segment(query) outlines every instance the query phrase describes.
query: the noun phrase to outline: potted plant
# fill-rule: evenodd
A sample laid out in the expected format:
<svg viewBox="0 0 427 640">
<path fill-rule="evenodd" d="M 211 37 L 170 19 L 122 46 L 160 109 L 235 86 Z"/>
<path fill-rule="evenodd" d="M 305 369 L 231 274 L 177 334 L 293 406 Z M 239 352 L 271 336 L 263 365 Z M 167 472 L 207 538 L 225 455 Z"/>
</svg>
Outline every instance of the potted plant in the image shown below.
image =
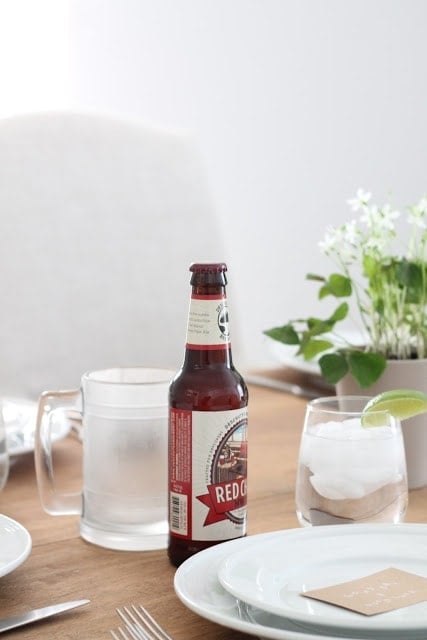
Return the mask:
<svg viewBox="0 0 427 640">
<path fill-rule="evenodd" d="M 319 245 L 322 252 L 334 262 L 335 267 L 331 275 L 325 276 L 310 273 L 305 277 L 319 285 L 318 294 L 319 299 L 330 297 L 337 299 L 338 304 L 326 318 L 312 317 L 290 320 L 286 324 L 266 330 L 265 334 L 274 340 L 296 347 L 297 354 L 308 360 L 316 359 L 323 378 L 336 386 L 337 394 L 352 393 L 365 389 L 374 394 L 392 388 L 409 387 L 427 391 L 427 197 L 423 197 L 417 204 L 408 208 L 405 218 L 388 203 L 380 206 L 371 203 L 371 194 L 359 189 L 355 198 L 347 201 L 358 217 L 338 227 L 329 227 Z M 427 427 L 424 416 L 413 418 L 410 430 L 413 436 L 417 430 L 414 426 L 416 420 L 420 421 L 420 436 L 424 440 L 422 449 L 417 444 L 411 445 L 420 457 L 422 450 L 423 479 L 411 479 L 411 468 L 407 468 L 411 486 L 427 484 Z M 350 313 L 362 338 L 359 344 L 351 344 L 339 331 L 339 324 L 349 319 Z M 403 221 L 404 227 L 397 227 Z"/>
</svg>

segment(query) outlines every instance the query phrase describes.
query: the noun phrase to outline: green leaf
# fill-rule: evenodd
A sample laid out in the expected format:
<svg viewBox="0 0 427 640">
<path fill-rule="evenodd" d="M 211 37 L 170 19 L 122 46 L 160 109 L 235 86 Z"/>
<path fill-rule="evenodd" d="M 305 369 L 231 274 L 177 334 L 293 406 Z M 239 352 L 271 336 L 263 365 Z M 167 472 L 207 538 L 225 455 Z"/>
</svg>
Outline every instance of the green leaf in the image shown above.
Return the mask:
<svg viewBox="0 0 427 640">
<path fill-rule="evenodd" d="M 318 297 L 321 299 L 328 295 L 332 295 L 335 297 L 349 297 L 352 293 L 352 287 L 351 280 L 347 277 L 340 274 L 331 274 L 319 291 Z"/>
<path fill-rule="evenodd" d="M 349 307 L 348 303 L 344 302 L 339 305 L 335 310 L 331 316 L 330 315 L 329 321 L 335 323 L 344 319 L 347 317 L 349 311 Z"/>
<path fill-rule="evenodd" d="M 310 360 L 317 356 L 320 353 L 326 350 L 331 349 L 334 345 L 330 341 L 318 339 L 313 339 L 305 343 L 301 350 L 304 356 L 305 360 Z"/>
<path fill-rule="evenodd" d="M 323 282 L 326 280 L 324 276 L 322 276 L 315 274 L 309 273 L 305 275 L 307 280 Z"/>
<path fill-rule="evenodd" d="M 364 388 L 368 387 L 378 380 L 386 366 L 386 359 L 383 355 L 375 353 L 358 351 L 348 353 L 348 360 L 351 373 L 361 387 Z"/>
<path fill-rule="evenodd" d="M 328 286 L 326 284 L 319 289 L 318 296 L 319 300 L 320 300 L 329 295 L 331 295 L 331 292 Z"/>
<path fill-rule="evenodd" d="M 318 360 L 322 375 L 328 383 L 335 384 L 348 372 L 349 368 L 346 358 L 341 352 L 337 353 L 325 354 Z"/>
<path fill-rule="evenodd" d="M 369 279 L 373 278 L 377 272 L 379 264 L 377 260 L 370 255 L 364 255 L 362 265 L 363 263 L 363 272 L 365 276 Z"/>
<path fill-rule="evenodd" d="M 396 267 L 396 271 L 399 282 L 401 284 L 408 287 L 421 288 L 423 283 L 423 278 L 421 266 L 416 263 L 403 259 L 397 263 Z"/>
<path fill-rule="evenodd" d="M 424 299 L 425 292 L 424 288 L 423 269 L 419 264 L 403 259 L 396 264 L 396 276 L 399 284 L 407 288 L 407 302 L 414 303 L 418 303 Z"/>
<path fill-rule="evenodd" d="M 321 334 L 330 332 L 334 327 L 337 322 L 343 320 L 348 315 L 349 307 L 348 303 L 342 303 L 336 308 L 331 316 L 325 320 L 315 317 L 309 317 L 306 321 L 308 331 L 304 332 L 304 338 L 310 338 Z"/>
<path fill-rule="evenodd" d="M 293 327 L 291 323 L 283 326 L 279 327 L 272 328 L 263 332 L 264 334 L 277 341 L 287 344 L 299 344 L 300 340 L 298 334 Z"/>
<path fill-rule="evenodd" d="M 310 337 L 324 333 L 329 332 L 333 327 L 334 323 L 328 320 L 323 320 L 315 317 L 311 317 L 307 319 L 307 324 L 308 330 L 305 334 L 305 336 Z"/>
<path fill-rule="evenodd" d="M 383 298 L 377 298 L 373 300 L 373 307 L 374 309 L 377 313 L 382 315 L 384 312 L 384 307 L 385 307 Z"/>
<path fill-rule="evenodd" d="M 325 320 L 314 317 L 309 317 L 306 322 L 309 330 L 305 335 L 313 336 L 329 332 L 333 329 L 336 323 L 346 318 L 348 314 L 349 308 L 348 303 L 342 303 L 336 308 L 331 316 Z"/>
<path fill-rule="evenodd" d="M 352 287 L 351 280 L 347 277 L 340 274 L 332 274 L 329 278 L 328 283 L 332 293 L 337 297 L 349 297 L 352 293 Z"/>
</svg>

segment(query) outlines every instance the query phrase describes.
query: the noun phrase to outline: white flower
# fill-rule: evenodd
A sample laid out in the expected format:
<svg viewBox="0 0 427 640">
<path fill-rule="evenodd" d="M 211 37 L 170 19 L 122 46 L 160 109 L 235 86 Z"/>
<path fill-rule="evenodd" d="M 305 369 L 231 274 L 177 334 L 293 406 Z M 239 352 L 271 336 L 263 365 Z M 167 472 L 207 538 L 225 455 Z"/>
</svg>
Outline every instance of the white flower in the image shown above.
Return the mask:
<svg viewBox="0 0 427 640">
<path fill-rule="evenodd" d="M 334 253 L 342 262 L 347 264 L 352 262 L 355 258 L 355 248 L 357 245 L 357 237 L 358 233 L 356 227 L 356 220 L 339 227 L 328 227 L 323 241 L 319 242 L 318 245 L 321 251 L 326 255 L 330 255 Z"/>
<path fill-rule="evenodd" d="M 378 234 L 383 234 L 385 230 L 389 232 L 389 236 L 394 236 L 395 228 L 394 220 L 400 216 L 399 212 L 391 209 L 390 205 L 386 204 L 382 209 L 375 205 L 371 207 L 365 207 L 364 212 L 360 217 L 360 221 L 366 224 L 371 233 Z"/>
<path fill-rule="evenodd" d="M 356 245 L 358 240 L 360 236 L 360 233 L 357 228 L 357 220 L 353 220 L 343 226 L 343 237 L 346 242 L 352 245 Z"/>
<path fill-rule="evenodd" d="M 352 208 L 354 212 L 367 205 L 371 197 L 371 192 L 365 192 L 360 187 L 357 191 L 355 198 L 347 200 L 348 203 Z"/>
<path fill-rule="evenodd" d="M 379 228 L 385 229 L 393 231 L 395 230 L 395 225 L 393 221 L 400 216 L 400 212 L 396 210 L 392 210 L 391 205 L 387 204 L 379 211 L 378 224 Z"/>
<path fill-rule="evenodd" d="M 360 221 L 366 224 L 369 229 L 373 227 L 378 216 L 379 208 L 374 204 L 371 208 L 366 206 L 363 208 L 364 212 L 360 217 Z"/>
<path fill-rule="evenodd" d="M 340 236 L 339 229 L 332 226 L 328 226 L 325 233 L 324 239 L 318 243 L 320 250 L 326 255 L 327 255 L 336 249 L 337 244 L 340 242 Z"/>
<path fill-rule="evenodd" d="M 427 197 L 425 196 L 423 196 L 420 201 L 416 206 L 416 207 L 419 211 L 423 213 L 423 215 L 427 214 Z"/>
<path fill-rule="evenodd" d="M 427 198 L 423 197 L 420 202 L 409 210 L 408 217 L 408 223 L 416 226 L 423 229 L 427 228 L 425 218 L 427 211 Z"/>
<path fill-rule="evenodd" d="M 423 218 L 416 215 L 410 213 L 408 216 L 408 222 L 418 227 L 423 229 L 427 229 L 427 225 L 425 220 Z"/>
<path fill-rule="evenodd" d="M 371 235 L 367 237 L 365 244 L 365 249 L 373 250 L 382 253 L 387 243 L 387 239 L 382 235 Z"/>
</svg>

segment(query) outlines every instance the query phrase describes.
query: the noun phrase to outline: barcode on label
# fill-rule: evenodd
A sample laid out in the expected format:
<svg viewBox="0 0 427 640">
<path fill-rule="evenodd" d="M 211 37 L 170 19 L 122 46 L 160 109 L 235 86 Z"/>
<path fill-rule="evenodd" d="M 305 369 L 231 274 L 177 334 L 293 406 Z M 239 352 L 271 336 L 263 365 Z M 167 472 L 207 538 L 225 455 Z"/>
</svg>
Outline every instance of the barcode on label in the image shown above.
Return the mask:
<svg viewBox="0 0 427 640">
<path fill-rule="evenodd" d="M 187 514 L 188 516 L 187 503 L 187 496 L 185 495 L 175 493 L 171 493 L 170 498 L 170 528 L 172 532 L 182 535 L 187 535 L 188 531 Z"/>
</svg>

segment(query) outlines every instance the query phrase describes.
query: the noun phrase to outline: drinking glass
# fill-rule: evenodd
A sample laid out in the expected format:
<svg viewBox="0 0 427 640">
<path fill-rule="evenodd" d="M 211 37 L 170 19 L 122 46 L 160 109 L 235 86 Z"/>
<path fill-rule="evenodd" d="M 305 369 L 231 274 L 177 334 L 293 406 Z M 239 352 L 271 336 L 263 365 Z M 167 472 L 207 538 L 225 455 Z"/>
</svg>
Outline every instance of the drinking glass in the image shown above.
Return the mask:
<svg viewBox="0 0 427 640">
<path fill-rule="evenodd" d="M 0 491 L 2 490 L 6 483 L 8 477 L 9 469 L 9 459 L 7 447 L 6 436 L 6 432 L 3 414 L 3 409 L 1 401 L 0 404 Z"/>
<path fill-rule="evenodd" d="M 80 514 L 80 534 L 85 540 L 107 548 L 123 550 L 144 550 L 167 547 L 168 526 L 167 477 L 168 421 L 168 386 L 175 372 L 166 369 L 137 367 L 133 368 L 117 368 L 88 372 L 82 376 L 80 389 L 64 391 L 46 391 L 40 396 L 35 442 L 36 474 L 40 497 L 45 511 L 53 515 Z M 65 493 L 56 486 L 52 452 L 51 424 L 57 412 L 76 412 L 82 415 L 82 491 L 75 493 Z"/>
<path fill-rule="evenodd" d="M 407 509 L 408 495 L 405 453 L 400 422 L 386 411 L 376 414 L 375 426 L 363 426 L 361 420 L 363 410 L 370 398 L 362 396 L 323 397 L 310 401 L 307 405 L 300 446 L 296 485 L 296 509 L 299 522 L 304 526 L 330 524 L 380 522 L 398 523 L 403 520 Z"/>
</svg>

